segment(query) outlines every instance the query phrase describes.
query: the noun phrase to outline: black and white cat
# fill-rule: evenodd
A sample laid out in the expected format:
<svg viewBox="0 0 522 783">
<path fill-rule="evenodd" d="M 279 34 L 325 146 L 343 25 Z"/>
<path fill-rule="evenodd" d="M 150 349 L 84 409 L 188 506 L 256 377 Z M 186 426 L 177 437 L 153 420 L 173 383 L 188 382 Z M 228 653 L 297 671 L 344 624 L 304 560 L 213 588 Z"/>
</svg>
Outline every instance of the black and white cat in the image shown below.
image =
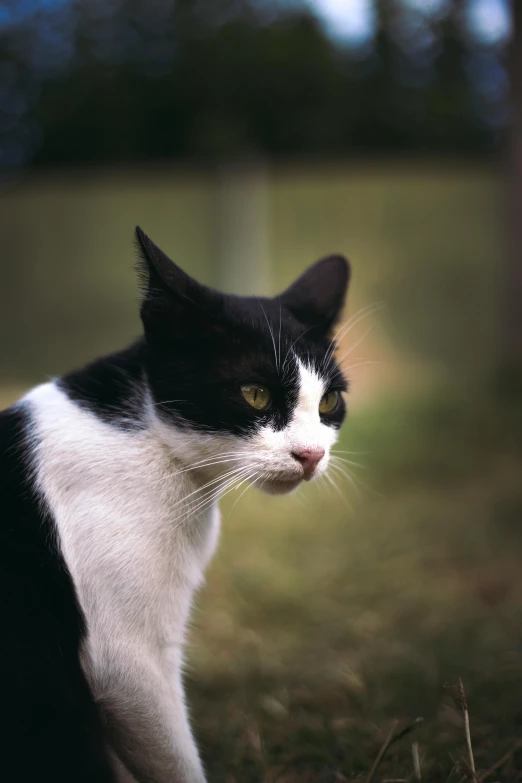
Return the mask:
<svg viewBox="0 0 522 783">
<path fill-rule="evenodd" d="M 199 284 L 170 261 L 140 229 L 136 229 L 144 293 L 141 312 L 145 335 L 128 349 L 30 391 L 18 404 L 0 414 L 0 682 L 0 780 L 12 783 L 105 783 L 129 779 L 145 783 L 203 783 L 205 776 L 188 723 L 181 676 L 185 629 L 192 599 L 215 548 L 219 531 L 218 498 L 231 487 L 251 484 L 271 493 L 285 493 L 324 471 L 346 409 L 342 395 L 347 385 L 334 357 L 333 327 L 342 309 L 350 271 L 345 259 L 334 255 L 315 264 L 279 297 L 259 299 L 225 295 Z"/>
</svg>

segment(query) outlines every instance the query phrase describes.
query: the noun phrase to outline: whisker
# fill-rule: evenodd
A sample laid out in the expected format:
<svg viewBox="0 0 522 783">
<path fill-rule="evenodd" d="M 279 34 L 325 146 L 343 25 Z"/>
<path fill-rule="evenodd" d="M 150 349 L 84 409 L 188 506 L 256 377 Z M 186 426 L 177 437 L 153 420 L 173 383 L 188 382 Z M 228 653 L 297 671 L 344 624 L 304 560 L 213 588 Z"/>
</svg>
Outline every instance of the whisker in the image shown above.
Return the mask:
<svg viewBox="0 0 522 783">
<path fill-rule="evenodd" d="M 190 507 L 187 511 L 178 521 L 178 523 L 174 528 L 175 531 L 190 518 L 194 516 L 199 511 L 200 514 L 218 498 L 223 497 L 222 493 L 225 488 L 229 488 L 235 485 L 236 483 L 242 476 L 242 474 L 233 477 L 217 488 L 214 488 L 206 493 L 205 497 L 197 502 L 195 506 Z M 248 473 L 248 469 L 244 472 Z"/>
<path fill-rule="evenodd" d="M 234 509 L 243 496 L 248 490 L 252 488 L 253 484 L 249 483 L 245 489 L 244 489 L 236 500 L 233 505 L 230 513 L 232 513 Z M 257 475 L 254 473 L 253 475 L 248 478 L 252 479 L 253 478 L 254 480 L 258 478 L 263 474 L 261 473 Z M 237 490 L 240 487 L 236 487 Z"/>
<path fill-rule="evenodd" d="M 342 366 L 334 372 L 328 374 L 328 379 L 331 384 L 334 380 L 337 376 L 343 376 L 351 370 L 356 367 L 365 365 L 380 364 L 386 364 L 386 362 L 380 361 L 373 361 L 361 360 L 345 367 Z"/>
<path fill-rule="evenodd" d="M 355 313 L 338 331 L 334 337 L 329 348 L 324 357 L 321 366 L 323 369 L 330 360 L 333 354 L 338 347 L 340 342 L 360 321 L 384 308 L 384 302 L 380 302 L 375 304 L 365 306 Z"/>
<path fill-rule="evenodd" d="M 154 403 L 151 403 L 153 407 L 161 406 L 173 403 L 175 403 L 179 402 L 184 403 L 189 402 L 186 400 L 178 399 L 174 399 L 172 400 L 166 400 Z"/>
<path fill-rule="evenodd" d="M 360 497 L 360 490 L 358 484 L 355 479 L 350 473 L 347 469 L 344 469 L 340 466 L 332 462 L 330 465 L 330 469 L 337 475 L 347 479 L 350 484 L 356 492 L 358 497 Z"/>
<path fill-rule="evenodd" d="M 348 464 L 352 466 L 360 468 L 364 470 L 367 467 L 362 464 L 339 456 L 335 453 L 332 452 L 330 458 L 332 460 L 339 460 Z"/>
<path fill-rule="evenodd" d="M 292 343 L 287 351 L 284 362 L 283 363 L 283 368 L 284 368 L 287 361 L 289 355 L 292 349 L 300 339 L 306 335 L 313 327 L 314 326 L 312 326 L 308 328 L 297 337 Z"/>
<path fill-rule="evenodd" d="M 361 308 L 353 315 L 341 326 L 336 334 L 334 339 L 338 341 L 344 337 L 348 330 L 352 328 L 362 320 L 367 317 L 384 309 L 386 305 L 385 302 L 381 301 L 367 305 Z"/>
<path fill-rule="evenodd" d="M 239 455 L 238 457 L 228 457 L 221 459 L 202 461 L 181 470 L 170 473 L 153 482 L 152 485 L 163 482 L 165 482 L 177 476 L 191 471 L 225 463 L 230 462 L 235 459 L 240 459 Z M 240 453 L 243 458 L 245 453 Z"/>
<path fill-rule="evenodd" d="M 185 496 L 172 506 L 172 509 L 176 508 L 180 503 L 184 503 L 191 497 L 202 492 L 207 489 L 211 486 L 216 484 L 236 474 L 240 474 L 243 470 L 243 468 L 236 468 L 208 482 L 201 487 L 196 489 L 187 495 Z"/>
<path fill-rule="evenodd" d="M 281 300 L 279 300 L 279 325 L 278 346 L 279 347 L 278 354 L 279 358 L 278 360 L 280 366 L 281 358 L 281 337 L 282 321 L 282 317 Z"/>
<path fill-rule="evenodd" d="M 363 334 L 355 343 L 352 347 L 343 354 L 343 356 L 337 359 L 338 363 L 341 364 L 343 360 L 355 350 L 355 349 L 367 336 L 375 327 L 376 323 L 374 322 Z"/>
<path fill-rule="evenodd" d="M 275 340 L 272 328 L 269 322 L 268 318 L 264 309 L 259 299 L 258 298 L 258 303 L 262 311 L 268 326 L 271 336 L 273 344 L 275 360 L 276 364 L 276 370 L 279 371 L 278 362 L 278 358 L 276 348 Z"/>
<path fill-rule="evenodd" d="M 355 363 L 343 368 L 344 371 L 347 371 L 359 366 L 368 365 L 382 365 L 387 363 L 379 360 L 360 360 Z"/>
<path fill-rule="evenodd" d="M 332 470 L 337 471 L 337 475 L 341 475 L 343 478 L 347 479 L 354 488 L 360 497 L 360 488 L 369 493 L 382 498 L 382 495 L 374 490 L 363 481 L 359 476 L 355 477 L 348 469 L 341 465 L 331 462 L 330 466 Z"/>
<path fill-rule="evenodd" d="M 255 471 L 249 474 L 247 469 L 245 474 L 236 477 L 217 490 L 213 492 L 211 497 L 207 498 L 194 509 L 191 509 L 187 517 L 190 518 L 197 512 L 200 514 L 215 501 L 221 499 L 234 489 L 238 489 L 244 482 L 249 480 L 255 475 Z M 183 524 L 188 520 L 185 517 Z M 222 491 L 226 488 L 226 491 Z"/>
<path fill-rule="evenodd" d="M 326 472 L 324 475 L 325 480 L 327 480 L 334 488 L 342 499 L 345 501 L 346 499 L 345 495 L 342 493 L 339 487 L 332 476 L 328 473 Z"/>
<path fill-rule="evenodd" d="M 331 454 L 335 455 L 339 454 L 360 455 L 366 455 L 372 453 L 370 452 L 351 451 L 345 450 L 333 450 L 332 449 Z"/>
</svg>

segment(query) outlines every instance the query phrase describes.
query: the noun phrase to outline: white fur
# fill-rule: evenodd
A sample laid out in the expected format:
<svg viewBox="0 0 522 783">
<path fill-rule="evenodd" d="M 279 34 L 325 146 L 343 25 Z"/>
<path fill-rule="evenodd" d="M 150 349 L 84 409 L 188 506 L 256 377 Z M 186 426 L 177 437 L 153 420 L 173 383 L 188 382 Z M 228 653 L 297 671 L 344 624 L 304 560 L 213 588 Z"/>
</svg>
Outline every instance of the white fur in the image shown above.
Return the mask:
<svg viewBox="0 0 522 783">
<path fill-rule="evenodd" d="M 216 547 L 220 523 L 216 500 L 229 481 L 254 483 L 273 491 L 282 491 L 281 480 L 289 490 L 302 479 L 302 470 L 291 451 L 321 447 L 327 451 L 317 470 L 324 471 L 336 431 L 321 424 L 318 408 L 325 384 L 311 369 L 300 364 L 298 401 L 288 427 L 278 433 L 267 426 L 250 439 L 207 433 L 190 433 L 161 421 L 152 403 L 148 404 L 148 426 L 142 430 L 123 430 L 104 422 L 69 399 L 53 382 L 36 388 L 25 399 L 35 423 L 36 483 L 55 520 L 59 545 L 69 569 L 88 628 L 81 660 L 94 694 L 108 714 L 113 749 L 138 781 L 201 783 L 205 778 L 188 724 L 182 688 L 182 648 L 193 592 L 203 581 L 203 572 Z M 195 463 L 210 463 L 191 470 Z"/>
<path fill-rule="evenodd" d="M 292 453 L 307 449 L 323 448 L 325 452 L 315 471 L 316 476 L 323 474 L 328 464 L 330 450 L 336 439 L 337 433 L 335 429 L 324 425 L 321 421 L 319 413 L 319 403 L 326 390 L 324 380 L 311 368 L 298 361 L 299 385 L 298 399 L 288 426 L 280 431 L 275 431 L 270 427 L 263 428 L 256 436 L 253 443 L 254 449 L 268 475 L 267 484 L 269 485 L 271 477 L 301 480 L 302 470 L 298 462 L 293 458 Z M 262 476 L 261 483 L 266 480 Z"/>
</svg>

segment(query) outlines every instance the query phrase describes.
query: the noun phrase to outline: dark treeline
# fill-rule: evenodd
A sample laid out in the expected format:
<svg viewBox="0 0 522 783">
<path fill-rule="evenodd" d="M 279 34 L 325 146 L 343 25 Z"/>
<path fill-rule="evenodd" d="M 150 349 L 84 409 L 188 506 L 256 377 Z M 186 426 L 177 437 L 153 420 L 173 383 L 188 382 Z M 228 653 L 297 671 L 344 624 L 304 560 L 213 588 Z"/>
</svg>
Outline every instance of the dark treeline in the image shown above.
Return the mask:
<svg viewBox="0 0 522 783">
<path fill-rule="evenodd" d="M 372 41 L 359 48 L 342 46 L 330 40 L 316 17 L 294 4 L 291 9 L 245 0 L 63 0 L 30 13 L 30 0 L 14 1 L 11 14 L 5 14 L 0 31 L 0 160 L 4 165 L 49 164 L 260 155 L 328 155 L 372 153 L 435 152 L 477 153 L 495 147 L 506 121 L 506 91 L 501 46 L 480 42 L 465 25 L 466 0 L 452 0 L 437 17 L 403 6 L 399 0 L 376 0 L 376 32 Z"/>
</svg>

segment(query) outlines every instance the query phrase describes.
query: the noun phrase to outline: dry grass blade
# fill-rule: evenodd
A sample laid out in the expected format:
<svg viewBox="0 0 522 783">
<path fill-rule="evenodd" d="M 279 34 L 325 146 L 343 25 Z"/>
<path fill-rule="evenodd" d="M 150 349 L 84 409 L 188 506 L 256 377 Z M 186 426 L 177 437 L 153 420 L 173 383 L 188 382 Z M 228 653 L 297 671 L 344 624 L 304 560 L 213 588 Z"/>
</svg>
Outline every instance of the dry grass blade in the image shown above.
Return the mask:
<svg viewBox="0 0 522 783">
<path fill-rule="evenodd" d="M 421 724 L 425 721 L 423 717 L 418 717 L 408 724 L 393 738 L 392 743 L 394 743 L 413 731 Z"/>
<path fill-rule="evenodd" d="M 419 749 L 419 742 L 412 742 L 412 755 L 415 774 L 417 781 L 421 781 L 422 777 L 421 772 L 420 758 Z"/>
<path fill-rule="evenodd" d="M 464 716 L 465 732 L 469 758 L 469 765 L 473 781 L 478 782 L 474 759 L 471 739 L 469 715 L 468 707 L 462 678 L 459 678 L 459 687 L 461 704 Z"/>
<path fill-rule="evenodd" d="M 397 733 L 395 733 L 398 723 L 399 722 L 395 719 L 389 732 L 377 756 L 366 780 L 365 783 L 371 783 L 377 770 L 390 746 L 408 734 L 420 725 L 424 721 L 424 717 L 419 717 L 405 726 L 402 730 Z"/>
<path fill-rule="evenodd" d="M 382 761 L 384 757 L 386 752 L 393 741 L 398 722 L 396 719 L 393 722 L 389 732 L 378 754 L 366 779 L 366 783 L 371 783 L 379 766 Z"/>
<path fill-rule="evenodd" d="M 519 740 L 515 745 L 487 770 L 485 772 L 478 776 L 479 783 L 483 783 L 487 778 L 502 767 L 513 755 L 518 749 L 522 747 L 522 740 Z"/>
</svg>

